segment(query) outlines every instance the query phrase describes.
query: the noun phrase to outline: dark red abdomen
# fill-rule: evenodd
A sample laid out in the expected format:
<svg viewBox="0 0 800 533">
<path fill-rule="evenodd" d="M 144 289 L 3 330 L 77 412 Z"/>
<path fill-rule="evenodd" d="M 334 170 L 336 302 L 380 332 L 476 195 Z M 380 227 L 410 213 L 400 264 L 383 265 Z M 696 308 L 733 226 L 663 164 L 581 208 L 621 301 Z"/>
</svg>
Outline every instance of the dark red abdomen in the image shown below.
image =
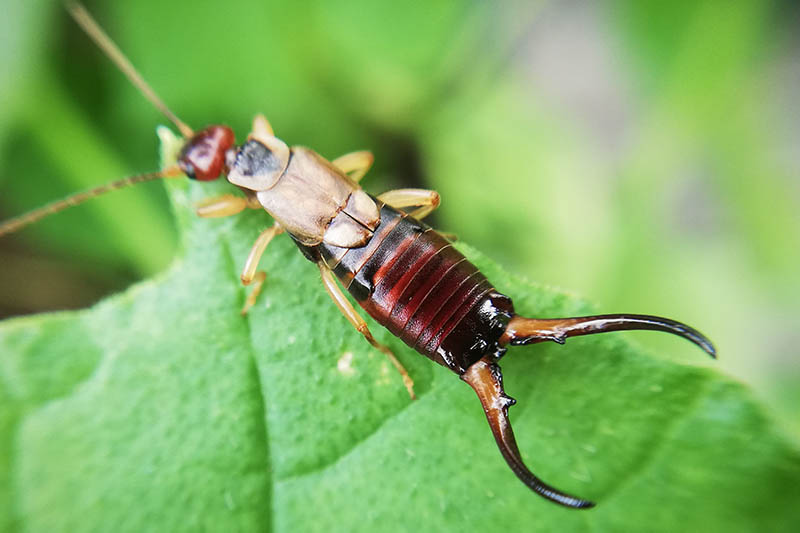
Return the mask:
<svg viewBox="0 0 800 533">
<path fill-rule="evenodd" d="M 381 223 L 365 247 L 350 249 L 321 244 L 315 250 L 330 267 L 348 290 L 369 314 L 410 346 L 437 362 L 460 374 L 486 353 L 499 347 L 497 343 L 513 313 L 512 300 L 496 291 L 488 280 L 458 251 L 443 237 L 426 225 L 384 204 L 381 209 Z"/>
</svg>

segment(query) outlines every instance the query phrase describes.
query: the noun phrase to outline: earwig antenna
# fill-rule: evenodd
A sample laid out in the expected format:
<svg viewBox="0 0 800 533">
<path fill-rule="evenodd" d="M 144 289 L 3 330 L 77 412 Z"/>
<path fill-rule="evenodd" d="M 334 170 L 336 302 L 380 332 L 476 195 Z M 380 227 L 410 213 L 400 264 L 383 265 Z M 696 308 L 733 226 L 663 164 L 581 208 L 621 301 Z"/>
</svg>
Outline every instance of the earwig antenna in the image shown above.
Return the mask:
<svg viewBox="0 0 800 533">
<path fill-rule="evenodd" d="M 106 193 L 156 179 L 181 176 L 182 172 L 176 164 L 161 171 L 131 176 L 102 185 L 85 191 L 76 193 L 16 217 L 0 223 L 0 237 L 17 231 L 48 216 L 64 210 Z"/>
<path fill-rule="evenodd" d="M 188 139 L 194 136 L 193 130 L 176 116 L 161 100 L 124 55 L 93 18 L 81 3 L 67 0 L 64 5 L 75 20 L 140 92 L 178 128 L 184 138 Z M 152 180 L 183 175 L 183 171 L 176 164 L 160 171 L 132 176 L 111 182 L 82 192 L 76 193 L 4 222 L 0 223 L 0 237 L 17 231 L 48 216 L 80 204 L 88 200 L 109 192 Z"/>
<path fill-rule="evenodd" d="M 176 116 L 156 94 L 121 51 L 94 19 L 81 3 L 67 0 L 66 7 L 74 19 L 123 73 L 140 92 L 178 128 L 182 136 L 187 139 L 193 136 L 193 130 Z"/>
</svg>

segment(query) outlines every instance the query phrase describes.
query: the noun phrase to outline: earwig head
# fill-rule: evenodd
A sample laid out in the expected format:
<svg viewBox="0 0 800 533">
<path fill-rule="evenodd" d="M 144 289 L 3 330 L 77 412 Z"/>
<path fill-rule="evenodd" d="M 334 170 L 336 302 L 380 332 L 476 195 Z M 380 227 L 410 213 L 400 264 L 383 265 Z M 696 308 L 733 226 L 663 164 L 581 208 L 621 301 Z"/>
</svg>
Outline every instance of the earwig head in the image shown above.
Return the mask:
<svg viewBox="0 0 800 533">
<path fill-rule="evenodd" d="M 226 166 L 226 152 L 233 147 L 235 140 L 233 131 L 227 126 L 214 125 L 201 130 L 189 139 L 179 154 L 178 163 L 182 171 L 191 179 L 202 181 L 210 181 L 218 178 Z"/>
<path fill-rule="evenodd" d="M 272 188 L 289 165 L 290 150 L 284 142 L 274 136 L 259 132 L 254 132 L 248 137 L 248 141 L 239 148 L 233 161 L 230 165 L 230 170 L 227 177 L 228 181 L 238 186 L 254 191 L 263 191 Z"/>
</svg>

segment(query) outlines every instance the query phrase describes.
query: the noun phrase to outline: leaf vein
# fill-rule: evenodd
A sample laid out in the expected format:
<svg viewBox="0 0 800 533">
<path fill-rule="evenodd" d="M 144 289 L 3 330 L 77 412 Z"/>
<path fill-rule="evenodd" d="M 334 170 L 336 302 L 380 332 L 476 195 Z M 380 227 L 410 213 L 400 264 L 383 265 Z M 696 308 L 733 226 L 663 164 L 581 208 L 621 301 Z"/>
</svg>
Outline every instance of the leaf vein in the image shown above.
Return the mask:
<svg viewBox="0 0 800 533">
<path fill-rule="evenodd" d="M 269 502 L 268 510 L 269 518 L 265 521 L 266 531 L 271 531 L 275 529 L 274 487 L 275 483 L 272 474 L 272 460 L 270 452 L 266 394 L 263 387 L 262 376 L 256 356 L 256 351 L 253 340 L 251 323 L 249 317 L 245 315 L 244 324 L 248 341 L 248 355 L 258 394 L 258 410 L 263 437 L 264 451 L 266 456 L 267 474 L 266 493 L 265 500 Z M 236 272 L 236 262 L 229 242 L 225 239 L 222 243 L 225 251 L 224 256 L 228 263 L 227 271 Z"/>
</svg>

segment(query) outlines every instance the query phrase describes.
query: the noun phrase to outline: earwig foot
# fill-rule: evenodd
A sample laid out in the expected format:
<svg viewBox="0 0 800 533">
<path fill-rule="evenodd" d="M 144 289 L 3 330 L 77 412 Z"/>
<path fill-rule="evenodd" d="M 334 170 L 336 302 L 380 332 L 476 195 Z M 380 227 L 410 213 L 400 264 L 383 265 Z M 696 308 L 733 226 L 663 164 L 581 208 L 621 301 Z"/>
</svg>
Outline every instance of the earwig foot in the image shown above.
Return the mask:
<svg viewBox="0 0 800 533">
<path fill-rule="evenodd" d="M 254 118 L 252 122 L 252 132 L 258 136 L 275 136 L 273 129 L 271 125 L 264 114 L 258 113 Z"/>
<path fill-rule="evenodd" d="M 251 309 L 256 302 L 263 286 L 263 284 L 266 278 L 266 273 L 263 271 L 258 271 L 250 282 L 245 284 L 253 283 L 254 287 L 247 297 L 244 305 L 240 313 L 243 317 Z"/>
<path fill-rule="evenodd" d="M 389 360 L 401 376 L 404 385 L 412 401 L 417 399 L 413 389 L 414 383 L 404 366 L 400 362 L 390 348 L 374 339 L 374 338 L 365 323 L 363 327 L 359 327 L 358 330 L 366 339 L 371 345 L 383 353 Z"/>
<path fill-rule="evenodd" d="M 507 463 L 520 480 L 533 491 L 545 498 L 564 506 L 577 509 L 593 508 L 594 503 L 564 493 L 546 484 L 529 471 L 522 460 L 507 414 L 508 408 L 516 402 L 505 394 L 502 383 L 502 376 L 499 366 L 494 363 L 495 357 L 487 356 L 470 366 L 461 378 L 471 386 L 477 393 L 500 451 Z"/>
<path fill-rule="evenodd" d="M 413 390 L 414 382 L 407 374 L 402 376 L 403 381 L 405 388 L 406 388 L 411 400 L 416 400 L 417 398 Z"/>
<path fill-rule="evenodd" d="M 336 305 L 345 317 L 358 332 L 362 334 L 367 341 L 386 356 L 401 376 L 409 395 L 412 400 L 416 399 L 413 389 L 413 382 L 404 366 L 397 358 L 389 347 L 378 342 L 371 333 L 367 324 L 354 308 L 335 281 L 332 270 L 321 260 L 318 264 L 323 284 Z"/>
</svg>

